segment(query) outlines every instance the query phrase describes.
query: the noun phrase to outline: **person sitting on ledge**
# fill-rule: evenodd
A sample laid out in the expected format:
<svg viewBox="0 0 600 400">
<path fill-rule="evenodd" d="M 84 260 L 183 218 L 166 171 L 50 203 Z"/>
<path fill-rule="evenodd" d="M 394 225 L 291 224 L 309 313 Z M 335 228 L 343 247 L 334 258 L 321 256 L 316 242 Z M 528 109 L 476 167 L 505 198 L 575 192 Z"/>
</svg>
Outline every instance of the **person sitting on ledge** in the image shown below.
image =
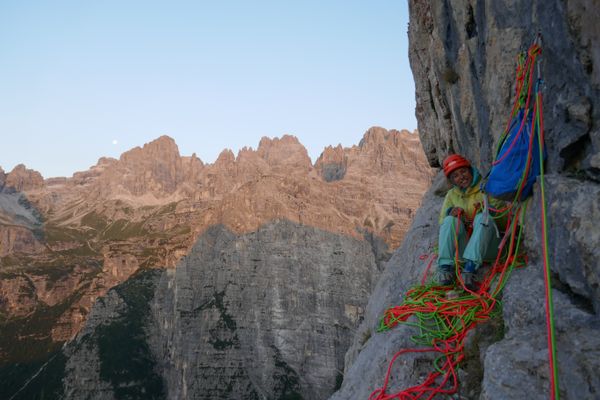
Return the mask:
<svg viewBox="0 0 600 400">
<path fill-rule="evenodd" d="M 439 282 L 445 286 L 454 285 L 456 278 L 456 270 L 455 260 L 458 252 L 458 263 L 464 265 L 462 275 L 465 287 L 472 292 L 478 289 L 474 279 L 474 274 L 482 265 L 484 260 L 492 260 L 496 258 L 500 241 L 500 235 L 497 225 L 488 210 L 484 210 L 486 196 L 479 187 L 481 177 L 477 169 L 465 158 L 457 153 L 447 156 L 443 163 L 444 174 L 453 186 L 446 195 L 440 214 L 439 221 L 440 225 L 438 247 L 438 266 Z M 505 204 L 500 200 L 489 198 L 490 205 L 498 210 Z"/>
</svg>

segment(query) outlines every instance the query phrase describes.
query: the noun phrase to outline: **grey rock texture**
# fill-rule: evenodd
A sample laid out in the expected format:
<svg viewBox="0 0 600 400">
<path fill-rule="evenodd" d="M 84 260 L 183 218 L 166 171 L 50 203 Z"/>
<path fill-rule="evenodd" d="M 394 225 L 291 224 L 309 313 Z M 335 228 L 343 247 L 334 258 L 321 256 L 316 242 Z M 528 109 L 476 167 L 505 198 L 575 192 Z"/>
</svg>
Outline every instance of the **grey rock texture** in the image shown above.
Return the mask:
<svg viewBox="0 0 600 400">
<path fill-rule="evenodd" d="M 369 242 L 293 223 L 285 219 L 263 225 L 255 232 L 237 235 L 221 225 L 211 227 L 198 240 L 190 252 L 174 270 L 141 270 L 97 300 L 84 329 L 61 350 L 62 365 L 53 373 L 62 377 L 62 388 L 56 388 L 57 398 L 107 400 L 128 398 L 163 399 L 325 399 L 338 388 L 343 375 L 344 358 L 364 313 L 366 300 L 380 274 L 373 249 Z M 39 398 L 35 386 L 49 379 L 49 368 L 43 368 L 20 398 Z"/>
<path fill-rule="evenodd" d="M 600 185 L 554 175 L 545 180 L 546 203 L 549 226 L 548 243 L 552 273 L 553 295 L 560 386 L 562 397 L 572 399 L 597 397 L 600 392 L 600 379 L 597 372 L 600 367 L 600 347 L 598 309 L 598 278 L 600 262 L 600 252 L 598 248 L 600 230 L 596 224 L 600 219 Z M 526 242 L 531 260 L 529 267 L 515 271 L 504 292 L 503 309 L 507 337 L 493 345 L 485 356 L 485 373 L 483 384 L 482 398 L 548 398 L 548 381 L 549 377 L 546 335 L 545 295 L 541 246 L 540 189 L 538 185 L 527 216 Z"/>
<path fill-rule="evenodd" d="M 376 333 L 380 317 L 387 308 L 401 303 L 403 293 L 412 286 L 420 282 L 426 266 L 426 261 L 420 259 L 420 255 L 432 253 L 437 240 L 438 211 L 443 199 L 436 191 L 444 183 L 439 175 L 432 187 L 424 197 L 422 207 L 418 210 L 413 223 L 400 249 L 397 250 L 389 261 L 369 299 L 364 322 L 360 325 L 351 347 L 346 355 L 345 373 L 342 388 L 331 397 L 332 400 L 353 399 L 367 399 L 373 390 L 381 386 L 390 360 L 399 349 L 413 347 L 410 337 L 412 330 L 409 326 L 400 326 L 386 333 Z M 427 366 L 432 359 L 426 355 L 408 355 L 395 365 L 394 376 L 402 376 L 402 380 L 396 383 L 400 386 L 412 381 L 416 383 L 421 371 L 421 365 Z M 390 389 L 398 388 L 395 384 Z"/>
<path fill-rule="evenodd" d="M 496 142 L 501 133 L 511 107 L 516 53 L 527 48 L 539 30 L 543 36 L 544 53 L 540 69 L 544 78 L 544 112 L 548 155 L 545 187 L 559 373 L 561 399 L 597 398 L 600 390 L 598 375 L 600 349 L 598 308 L 600 304 L 599 282 L 600 260 L 599 168 L 600 151 L 599 33 L 591 15 L 600 15 L 600 4 L 596 1 L 464 1 L 409 1 L 411 19 L 409 30 L 411 66 L 415 77 L 419 128 L 424 149 L 431 165 L 437 167 L 448 153 L 461 152 L 485 172 L 491 163 Z M 540 399 L 549 397 L 549 375 L 546 333 L 545 297 L 541 247 L 540 186 L 538 182 L 526 214 L 524 243 L 529 259 L 528 267 L 514 271 L 503 292 L 502 319 L 479 326 L 467 339 L 467 360 L 459 374 L 461 384 L 458 397 L 466 399 Z M 391 357 L 402 348 L 411 347 L 409 327 L 400 326 L 384 334 L 373 333 L 386 307 L 399 304 L 406 289 L 420 279 L 425 264 L 418 257 L 437 242 L 437 217 L 443 193 L 443 178 L 439 176 L 427 195 L 402 246 L 390 259 L 368 303 L 365 318 L 347 355 L 344 380 L 341 388 L 330 399 L 367 399 L 373 390 L 381 386 Z M 407 355 L 395 363 L 392 375 L 394 383 L 389 392 L 419 383 L 426 357 Z"/>
<path fill-rule="evenodd" d="M 116 291 L 111 291 L 105 297 L 98 301 L 92 311 L 84 328 L 76 338 L 64 348 L 64 353 L 67 359 L 64 372 L 63 387 L 65 398 L 70 399 L 88 398 L 102 400 L 110 400 L 114 399 L 113 391 L 110 383 L 103 380 L 100 375 L 101 365 L 99 351 L 99 346 L 91 341 L 97 328 L 108 325 L 120 318 L 126 307 L 125 303 Z"/>
<path fill-rule="evenodd" d="M 600 185 L 593 182 L 574 179 L 558 175 L 548 175 L 545 181 L 546 204 L 548 223 L 548 245 L 552 261 L 551 266 L 560 287 L 564 287 L 582 300 L 587 299 L 589 311 L 597 314 L 600 310 L 600 226 Z M 541 236 L 540 202 L 538 197 L 531 205 L 531 211 L 528 215 L 527 226 L 531 227 L 527 232 L 528 253 L 540 258 Z M 539 196 L 539 186 L 535 194 Z"/>
<path fill-rule="evenodd" d="M 339 180 L 343 179 L 346 172 L 346 165 L 339 163 L 329 163 L 327 164 L 323 164 L 322 167 L 321 175 L 325 181 L 330 182 Z"/>
<path fill-rule="evenodd" d="M 410 1 L 409 54 L 416 86 L 417 114 L 422 143 L 431 165 L 439 166 L 446 155 L 453 152 L 462 153 L 480 165 L 489 166 L 493 156 L 495 142 L 502 132 L 512 105 L 516 54 L 528 48 L 538 31 L 543 35 L 543 58 L 541 69 L 544 81 L 544 107 L 546 134 L 546 142 L 550 149 L 548 163 L 549 171 L 578 170 L 598 180 L 600 156 L 600 128 L 596 122 L 600 116 L 599 97 L 600 85 L 599 48 L 600 28 L 592 16 L 599 13 L 598 1 L 543 1 L 513 0 L 488 1 L 463 0 L 459 1 Z"/>
<path fill-rule="evenodd" d="M 155 361 L 150 349 L 152 318 L 150 305 L 163 270 L 147 270 L 136 273 L 128 280 L 109 291 L 106 296 L 99 298 L 95 304 L 84 327 L 75 338 L 64 346 L 62 353 L 65 359 L 64 374 L 62 381 L 62 395 L 58 398 L 71 399 L 82 399 L 107 400 L 128 398 L 139 399 L 161 399 L 165 397 L 163 379 L 156 371 Z"/>
<path fill-rule="evenodd" d="M 221 226 L 214 226 L 200 238 L 191 252 L 175 271 L 164 275 L 153 304 L 156 325 L 152 341 L 161 374 L 165 377 L 169 399 L 272 399 L 287 398 L 322 399 L 331 394 L 341 379 L 345 353 L 350 345 L 355 330 L 364 312 L 365 302 L 378 275 L 373 253 L 368 243 L 282 220 L 264 226 L 254 233 L 237 236 Z"/>
</svg>

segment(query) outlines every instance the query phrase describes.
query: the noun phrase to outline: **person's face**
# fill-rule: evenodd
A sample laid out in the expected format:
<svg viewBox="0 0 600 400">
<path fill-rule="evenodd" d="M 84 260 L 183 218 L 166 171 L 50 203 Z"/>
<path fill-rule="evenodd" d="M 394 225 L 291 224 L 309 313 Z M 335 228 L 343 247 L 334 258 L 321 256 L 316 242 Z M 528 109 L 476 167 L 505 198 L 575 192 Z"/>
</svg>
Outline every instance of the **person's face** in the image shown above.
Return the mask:
<svg viewBox="0 0 600 400">
<path fill-rule="evenodd" d="M 452 184 L 461 188 L 462 189 L 467 189 L 471 185 L 473 177 L 470 167 L 462 167 L 452 172 L 449 176 L 449 179 Z"/>
</svg>

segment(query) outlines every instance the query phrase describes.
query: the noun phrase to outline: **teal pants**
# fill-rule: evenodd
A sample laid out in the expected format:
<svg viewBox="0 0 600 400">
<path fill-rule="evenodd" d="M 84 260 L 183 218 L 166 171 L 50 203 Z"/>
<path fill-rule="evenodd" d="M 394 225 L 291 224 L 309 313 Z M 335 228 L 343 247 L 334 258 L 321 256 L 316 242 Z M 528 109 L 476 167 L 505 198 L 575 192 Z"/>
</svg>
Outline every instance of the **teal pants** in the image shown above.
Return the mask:
<svg viewBox="0 0 600 400">
<path fill-rule="evenodd" d="M 455 236 L 458 229 L 458 235 L 457 239 L 458 245 L 459 261 L 464 262 L 469 260 L 473 262 L 477 267 L 481 266 L 484 260 L 494 260 L 497 255 L 500 242 L 500 236 L 493 218 L 483 213 L 478 213 L 474 219 L 472 236 L 468 239 L 466 230 L 464 226 L 456 217 L 450 216 L 445 217 L 440 227 L 438 246 L 438 266 L 445 270 L 451 268 L 453 271 L 456 250 L 455 243 Z"/>
</svg>

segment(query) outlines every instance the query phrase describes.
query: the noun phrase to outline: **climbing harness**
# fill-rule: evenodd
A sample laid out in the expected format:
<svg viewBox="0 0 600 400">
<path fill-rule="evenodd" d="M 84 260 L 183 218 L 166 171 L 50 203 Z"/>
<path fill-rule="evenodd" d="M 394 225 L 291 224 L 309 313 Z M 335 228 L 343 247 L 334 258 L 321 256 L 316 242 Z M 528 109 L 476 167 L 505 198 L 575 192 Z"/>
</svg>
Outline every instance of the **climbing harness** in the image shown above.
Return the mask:
<svg viewBox="0 0 600 400">
<path fill-rule="evenodd" d="M 470 290 L 465 285 L 459 265 L 458 245 L 456 245 L 455 261 L 456 275 L 464 292 L 455 298 L 448 298 L 448 287 L 433 283 L 427 284 L 427 275 L 435 256 L 420 256 L 423 260 L 430 258 L 420 285 L 414 287 L 408 291 L 402 304 L 386 310 L 381 320 L 378 331 L 386 331 L 401 323 L 418 328 L 418 333 L 410 338 L 415 344 L 424 347 L 399 350 L 391 359 L 382 386 L 371 393 L 369 400 L 413 399 L 432 398 L 439 394 L 452 394 L 458 391 L 457 367 L 464 359 L 465 336 L 477 325 L 499 314 L 499 296 L 512 271 L 527 264 L 527 256 L 520 251 L 523 228 L 522 220 L 527 208 L 529 196 L 534 179 L 539 173 L 542 222 L 542 248 L 546 294 L 546 312 L 550 375 L 550 399 L 559 399 L 558 371 L 557 371 L 550 275 L 548 253 L 543 162 L 545 158 L 544 149 L 541 84 L 539 68 L 531 114 L 529 113 L 533 83 L 533 71 L 537 58 L 541 53 L 541 38 L 539 34 L 527 53 L 527 59 L 521 56 L 517 70 L 517 87 L 513 109 L 497 150 L 494 168 L 505 160 L 520 158 L 517 185 L 510 188 L 512 202 L 502 209 L 493 209 L 486 200 L 483 212 L 493 211 L 491 218 L 508 217 L 506 232 L 500 243 L 497 257 L 476 291 Z M 420 384 L 392 393 L 387 393 L 393 366 L 398 357 L 408 353 L 433 353 L 437 355 L 433 363 L 433 369 Z M 527 146 L 525 157 L 517 150 L 525 137 Z M 458 239 L 458 226 L 464 215 L 459 217 L 454 234 L 455 245 Z"/>
</svg>

